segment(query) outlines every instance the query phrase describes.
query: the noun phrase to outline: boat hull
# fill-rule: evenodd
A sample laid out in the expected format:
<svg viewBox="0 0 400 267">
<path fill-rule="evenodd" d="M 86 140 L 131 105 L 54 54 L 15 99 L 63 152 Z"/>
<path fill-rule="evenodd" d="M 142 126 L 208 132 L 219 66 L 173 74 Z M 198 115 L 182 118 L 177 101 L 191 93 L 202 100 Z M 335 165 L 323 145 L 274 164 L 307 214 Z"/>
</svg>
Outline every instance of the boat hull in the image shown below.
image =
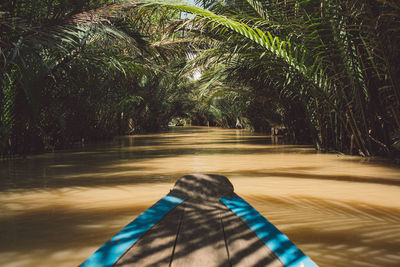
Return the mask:
<svg viewBox="0 0 400 267">
<path fill-rule="evenodd" d="M 177 181 L 172 191 L 139 216 L 102 246 L 80 266 L 88 266 L 268 266 L 313 267 L 317 265 L 290 241 L 288 237 L 282 233 L 247 202 L 234 193 L 233 186 L 225 176 L 196 174 L 184 176 Z"/>
</svg>

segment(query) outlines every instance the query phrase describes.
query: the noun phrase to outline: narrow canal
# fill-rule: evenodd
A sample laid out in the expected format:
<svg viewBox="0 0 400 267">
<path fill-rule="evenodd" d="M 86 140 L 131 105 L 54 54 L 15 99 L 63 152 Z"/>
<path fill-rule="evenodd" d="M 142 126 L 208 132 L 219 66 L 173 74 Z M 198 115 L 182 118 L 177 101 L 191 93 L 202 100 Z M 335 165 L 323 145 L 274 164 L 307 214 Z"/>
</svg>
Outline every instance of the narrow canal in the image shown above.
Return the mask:
<svg viewBox="0 0 400 267">
<path fill-rule="evenodd" d="M 115 233 L 168 192 L 176 179 L 185 174 L 194 173 L 212 173 L 226 175 L 233 183 L 236 192 L 251 204 L 273 223 L 320 266 L 400 266 L 400 168 L 376 161 L 341 155 L 316 153 L 312 147 L 276 144 L 269 136 L 256 135 L 246 131 L 194 127 L 190 128 L 173 128 L 168 133 L 141 135 L 117 138 L 112 142 L 99 145 L 88 145 L 78 149 L 32 156 L 27 159 L 0 163 L 0 266 L 75 266 L 80 263 Z"/>
</svg>

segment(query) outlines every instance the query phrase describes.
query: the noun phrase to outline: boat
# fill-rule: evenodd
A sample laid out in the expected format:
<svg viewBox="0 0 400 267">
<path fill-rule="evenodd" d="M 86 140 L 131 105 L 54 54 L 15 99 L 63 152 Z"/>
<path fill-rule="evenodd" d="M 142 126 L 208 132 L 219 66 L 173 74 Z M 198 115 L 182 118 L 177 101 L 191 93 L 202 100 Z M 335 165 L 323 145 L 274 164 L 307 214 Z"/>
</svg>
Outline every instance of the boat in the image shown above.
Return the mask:
<svg viewBox="0 0 400 267">
<path fill-rule="evenodd" d="M 79 266 L 85 267 L 102 266 L 230 266 L 264 266 L 311 267 L 318 266 L 290 241 L 288 237 L 281 232 L 248 203 L 234 192 L 233 186 L 225 176 L 210 174 L 194 174 L 181 177 L 170 192 L 141 214 L 96 251 Z"/>
</svg>

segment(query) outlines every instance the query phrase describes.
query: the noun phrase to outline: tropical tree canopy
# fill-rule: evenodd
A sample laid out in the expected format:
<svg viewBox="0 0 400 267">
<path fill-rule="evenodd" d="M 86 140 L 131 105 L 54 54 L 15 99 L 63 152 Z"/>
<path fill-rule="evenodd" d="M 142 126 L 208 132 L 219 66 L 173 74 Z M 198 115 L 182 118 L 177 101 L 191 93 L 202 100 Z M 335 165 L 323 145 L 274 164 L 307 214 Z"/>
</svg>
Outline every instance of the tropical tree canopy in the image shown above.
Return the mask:
<svg viewBox="0 0 400 267">
<path fill-rule="evenodd" d="M 394 0 L 306 1 L 284 0 L 202 0 L 192 4 L 182 1 L 153 0 L 137 1 L 40 1 L 14 0 L 0 5 L 0 66 L 1 70 L 0 113 L 0 149 L 2 155 L 23 154 L 68 147 L 81 140 L 100 140 L 116 135 L 163 130 L 173 118 L 185 119 L 199 125 L 214 125 L 233 128 L 247 128 L 257 131 L 270 131 L 271 127 L 285 128 L 287 137 L 296 142 L 314 144 L 317 149 L 369 156 L 378 155 L 393 157 L 400 153 L 400 37 L 400 4 Z"/>
</svg>

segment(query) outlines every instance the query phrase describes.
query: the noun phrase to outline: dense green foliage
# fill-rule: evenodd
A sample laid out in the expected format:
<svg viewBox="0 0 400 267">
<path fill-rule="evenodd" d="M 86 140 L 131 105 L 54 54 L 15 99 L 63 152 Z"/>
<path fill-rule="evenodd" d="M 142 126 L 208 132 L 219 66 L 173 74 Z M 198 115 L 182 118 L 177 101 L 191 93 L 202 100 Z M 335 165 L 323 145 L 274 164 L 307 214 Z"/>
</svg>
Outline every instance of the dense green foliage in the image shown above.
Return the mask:
<svg viewBox="0 0 400 267">
<path fill-rule="evenodd" d="M 105 9 L 95 9 L 90 14 L 84 11 L 108 4 L 103 1 L 53 1 L 49 4 L 42 1 L 11 1 L 8 5 L 1 8 L 7 12 L 1 13 L 1 80 L 2 88 L 0 98 L 1 117 L 0 124 L 1 154 L 23 154 L 43 151 L 49 149 L 69 147 L 75 142 L 108 138 L 120 134 L 147 131 L 157 131 L 167 126 L 171 116 L 181 114 L 188 92 L 182 83 L 177 85 L 176 69 L 186 61 L 178 52 L 172 56 L 168 54 L 169 48 L 153 44 L 159 40 L 160 36 L 152 35 L 126 6 L 112 6 Z M 174 11 L 162 15 L 172 19 L 179 17 L 179 12 Z M 163 29 L 155 28 L 150 30 L 161 32 Z M 102 12 L 106 12 L 108 16 L 102 17 Z M 156 14 L 152 19 L 158 21 Z M 97 18 L 94 13 L 100 14 Z"/>
<path fill-rule="evenodd" d="M 159 0 L 134 1 L 41 1 L 14 0 L 2 5 L 0 11 L 1 54 L 0 130 L 1 154 L 28 153 L 54 147 L 64 147 L 82 139 L 100 139 L 133 132 L 161 130 L 174 116 L 185 117 L 195 123 L 268 131 L 270 127 L 283 125 L 287 128 L 289 137 L 296 141 L 314 144 L 319 149 L 340 151 L 353 154 L 395 156 L 400 152 L 400 74 L 400 4 L 394 0 L 306 1 L 284 0 L 201 0 L 197 6 L 182 2 Z M 181 12 L 190 13 L 194 16 L 182 16 Z"/>
</svg>

